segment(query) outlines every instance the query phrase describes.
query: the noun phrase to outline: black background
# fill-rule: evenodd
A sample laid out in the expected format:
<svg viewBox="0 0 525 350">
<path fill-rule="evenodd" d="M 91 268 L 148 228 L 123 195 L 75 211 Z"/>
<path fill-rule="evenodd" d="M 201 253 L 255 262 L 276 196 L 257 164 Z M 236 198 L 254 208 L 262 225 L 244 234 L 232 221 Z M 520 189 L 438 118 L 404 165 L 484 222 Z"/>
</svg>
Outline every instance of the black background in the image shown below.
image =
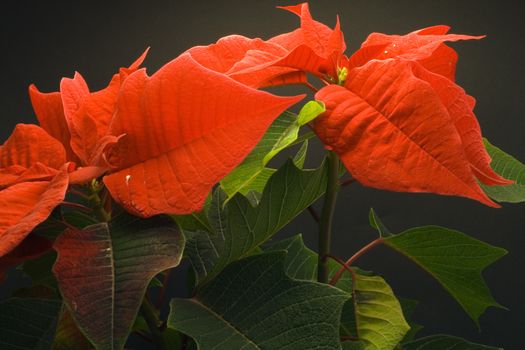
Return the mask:
<svg viewBox="0 0 525 350">
<path fill-rule="evenodd" d="M 212 43 L 222 36 L 234 33 L 265 38 L 297 28 L 298 21 L 293 15 L 274 9 L 275 5 L 296 4 L 288 1 L 219 1 L 186 0 L 182 1 L 121 2 L 99 1 L 3 1 L 1 19 L 3 42 L 1 92 L 0 96 L 1 116 L 0 140 L 5 140 L 18 122 L 35 122 L 27 91 L 28 84 L 34 83 L 43 91 L 57 91 L 61 76 L 72 77 L 75 70 L 82 73 L 92 90 L 102 89 L 119 67 L 129 65 L 146 47 L 152 46 L 145 64 L 150 74 L 191 46 Z M 481 333 L 440 286 L 423 272 L 396 254 L 380 248 L 359 260 L 358 265 L 385 275 L 398 295 L 422 300 L 415 318 L 426 326 L 423 334 L 443 332 L 510 349 L 524 349 L 525 282 L 523 276 L 525 239 L 523 229 L 525 221 L 525 204 L 506 205 L 501 209 L 492 209 L 470 200 L 433 195 L 384 192 L 353 185 L 342 191 L 337 208 L 333 249 L 335 254 L 346 258 L 376 236 L 368 226 L 367 212 L 373 206 L 393 232 L 417 225 L 436 224 L 460 230 L 480 239 L 509 250 L 509 254 L 484 273 L 497 300 L 510 310 L 490 309 L 481 318 Z M 496 145 L 520 159 L 525 161 L 525 132 L 524 45 L 525 31 L 522 20 L 524 12 L 520 1 L 509 1 L 439 0 L 370 1 L 360 0 L 330 1 L 311 1 L 311 9 L 315 18 L 331 26 L 335 25 L 335 15 L 339 14 L 350 52 L 356 49 L 369 33 L 374 31 L 392 34 L 401 34 L 430 25 L 445 24 L 452 26 L 452 32 L 488 36 L 484 40 L 452 44 L 460 54 L 457 81 L 478 101 L 476 112 L 485 135 Z M 315 223 L 305 214 L 286 228 L 288 234 L 302 232 L 310 247 L 316 247 Z M 317 144 L 317 153 L 321 154 L 321 147 Z"/>
</svg>

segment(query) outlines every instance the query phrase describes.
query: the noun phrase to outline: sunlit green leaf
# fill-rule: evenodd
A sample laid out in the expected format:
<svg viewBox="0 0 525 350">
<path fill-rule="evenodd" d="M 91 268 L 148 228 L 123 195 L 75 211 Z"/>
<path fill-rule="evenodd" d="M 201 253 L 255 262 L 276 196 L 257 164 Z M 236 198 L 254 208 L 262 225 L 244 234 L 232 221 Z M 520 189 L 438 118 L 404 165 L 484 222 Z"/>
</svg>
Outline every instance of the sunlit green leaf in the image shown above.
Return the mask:
<svg viewBox="0 0 525 350">
<path fill-rule="evenodd" d="M 298 116 L 290 112 L 285 112 L 274 121 L 258 144 L 239 166 L 238 166 L 227 176 L 221 182 L 221 187 L 227 195 L 228 200 L 237 193 L 241 193 L 245 195 L 250 191 L 262 192 L 266 183 L 269 178 L 276 170 L 267 166 L 268 162 L 283 150 L 294 145 L 299 141 L 306 147 L 304 143 L 309 138 L 299 139 L 299 131 L 302 125 L 311 120 L 324 111 L 324 107 L 321 103 L 314 101 L 310 101 L 303 108 Z M 304 162 L 304 155 L 296 156 L 298 166 Z M 299 153 L 307 151 L 302 149 Z"/>
</svg>

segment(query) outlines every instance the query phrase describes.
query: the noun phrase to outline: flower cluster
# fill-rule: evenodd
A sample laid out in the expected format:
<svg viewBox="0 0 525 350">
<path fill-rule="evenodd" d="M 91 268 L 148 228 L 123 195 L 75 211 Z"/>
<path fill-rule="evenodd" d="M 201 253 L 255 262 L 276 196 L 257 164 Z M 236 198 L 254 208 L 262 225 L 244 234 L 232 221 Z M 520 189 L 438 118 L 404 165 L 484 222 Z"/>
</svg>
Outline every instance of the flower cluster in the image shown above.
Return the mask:
<svg viewBox="0 0 525 350">
<path fill-rule="evenodd" d="M 457 54 L 445 42 L 482 38 L 472 36 L 448 34 L 447 26 L 430 27 L 401 36 L 373 33 L 351 57 L 344 55 L 346 44 L 339 23 L 332 29 L 312 19 L 307 3 L 283 8 L 301 17 L 299 29 L 266 40 L 252 39 L 237 35 L 228 36 L 211 45 L 193 47 L 150 76 L 140 67 L 147 52 L 127 68 L 120 69 L 105 89 L 91 93 L 81 74 L 60 80 L 60 92 L 42 93 L 33 85 L 29 90 L 39 125 L 19 124 L 0 150 L 0 257 L 8 254 L 61 203 L 72 186 L 97 181 L 104 184 L 113 200 L 129 212 L 142 218 L 160 214 L 187 214 L 201 209 L 211 188 L 238 165 L 256 145 L 274 119 L 305 96 L 281 97 L 259 90 L 264 87 L 292 84 L 303 84 L 312 88 L 312 79 L 323 84 L 314 97 L 325 104 L 326 112 L 314 121 L 313 128 L 327 148 L 336 152 L 353 177 L 365 185 L 394 191 L 427 192 L 468 197 L 491 206 L 496 206 L 479 187 L 478 181 L 488 185 L 509 184 L 490 168 L 490 159 L 483 145 L 480 128 L 473 111 L 475 100 L 454 82 Z"/>
</svg>

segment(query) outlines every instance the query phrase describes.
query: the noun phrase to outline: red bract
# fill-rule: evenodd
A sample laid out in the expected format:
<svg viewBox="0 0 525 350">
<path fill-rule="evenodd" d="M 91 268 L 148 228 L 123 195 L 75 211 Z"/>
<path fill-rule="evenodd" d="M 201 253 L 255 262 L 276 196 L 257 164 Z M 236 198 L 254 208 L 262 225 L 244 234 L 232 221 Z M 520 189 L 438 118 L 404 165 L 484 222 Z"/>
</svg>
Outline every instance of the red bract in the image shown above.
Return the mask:
<svg viewBox="0 0 525 350">
<path fill-rule="evenodd" d="M 473 111 L 475 100 L 453 82 L 457 57 L 454 50 L 444 45 L 444 41 L 451 41 L 482 38 L 462 35 L 445 35 L 449 27 L 437 26 L 417 31 L 404 36 L 391 36 L 373 33 L 350 59 L 346 66 L 349 70 L 344 87 L 333 85 L 325 87 L 316 94 L 316 98 L 326 104 L 328 110 L 315 121 L 315 131 L 327 147 L 334 150 L 354 177 L 364 185 L 393 191 L 428 192 L 472 198 L 490 206 L 499 206 L 488 198 L 478 184 L 478 180 L 488 185 L 499 185 L 512 183 L 498 176 L 490 167 L 490 158 L 483 144 L 480 127 Z"/>
<path fill-rule="evenodd" d="M 273 120 L 287 108 L 304 97 L 279 97 L 250 88 L 199 64 L 187 53 L 167 64 L 151 77 L 146 76 L 145 70 L 137 70 L 145 54 L 128 68 L 115 75 L 107 88 L 92 94 L 78 72 L 73 79 L 62 79 L 59 93 L 42 94 L 32 85 L 30 93 L 41 127 L 34 125 L 18 125 L 13 134 L 0 150 L 0 208 L 5 208 L 0 217 L 0 256 L 12 250 L 37 225 L 45 220 L 53 210 L 63 199 L 69 183 L 84 183 L 106 174 L 103 180 L 115 200 L 133 214 L 143 217 L 164 213 L 171 214 L 185 214 L 201 209 L 205 199 L 213 185 L 238 165 L 257 143 Z"/>
<path fill-rule="evenodd" d="M 188 51 L 196 61 L 208 68 L 224 74 L 246 85 L 256 88 L 279 85 L 305 83 L 307 72 L 318 76 L 323 79 L 328 78 L 332 81 L 336 79 L 339 62 L 346 47 L 338 22 L 333 30 L 321 23 L 314 20 L 309 11 L 307 2 L 295 6 L 281 7 L 301 17 L 301 27 L 292 32 L 276 36 L 266 41 L 259 39 L 251 39 L 236 35 L 226 37 L 211 45 L 194 47 Z"/>
<path fill-rule="evenodd" d="M 76 73 L 73 79 L 63 78 L 60 85 L 60 92 L 42 93 L 33 85 L 29 89 L 31 98 L 36 115 L 43 129 L 56 139 L 62 142 L 68 156 L 68 161 L 74 162 L 80 169 L 71 175 L 71 182 L 76 183 L 86 182 L 104 173 L 108 168 L 103 157 L 103 152 L 108 145 L 117 142 L 117 137 L 108 134 L 108 129 L 114 113 L 118 94 L 123 83 L 128 76 L 139 68 L 146 56 L 147 50 L 128 68 L 121 68 L 119 73 L 115 74 L 106 88 L 95 92 L 90 92 L 86 83 L 80 74 Z"/>
<path fill-rule="evenodd" d="M 116 142 L 117 137 L 107 134 L 108 126 L 114 112 L 116 100 L 120 86 L 127 76 L 138 69 L 145 56 L 146 52 L 128 68 L 121 69 L 120 73 L 115 75 L 107 88 L 91 94 L 82 78 L 77 72 L 74 79 L 63 79 L 60 92 L 40 93 L 33 84 L 30 88 L 31 100 L 41 126 L 18 124 L 13 133 L 0 149 L 0 207 L 2 211 L 0 215 L 0 257 L 12 250 L 39 224 L 46 220 L 50 214 L 63 200 L 69 184 L 87 182 L 103 174 L 108 168 L 103 159 L 103 151 L 107 145 Z"/>
<path fill-rule="evenodd" d="M 453 81 L 455 80 L 455 72 L 458 55 L 454 50 L 443 43 L 452 41 L 481 39 L 485 36 L 475 36 L 451 34 L 447 34 L 451 27 L 439 25 L 415 31 L 403 36 L 397 35 L 388 35 L 380 33 L 373 33 L 366 39 L 358 53 L 362 50 L 367 52 L 366 62 L 372 59 L 402 58 L 408 60 L 419 62 L 423 67 L 430 71 L 444 76 Z M 380 50 L 373 50 L 380 47 Z"/>
<path fill-rule="evenodd" d="M 206 68 L 197 63 L 190 54 L 184 54 L 163 67 L 149 78 L 143 69 L 131 75 L 123 85 L 118 101 L 117 111 L 110 127 L 110 133 L 114 135 L 126 134 L 108 153 L 108 158 L 117 171 L 103 178 L 114 199 L 135 215 L 145 217 L 161 213 L 184 214 L 201 209 L 212 186 L 236 167 L 255 146 L 273 120 L 286 109 L 300 100 L 303 96 L 283 98 L 249 88 L 221 74 Z"/>
<path fill-rule="evenodd" d="M 63 200 L 68 184 L 67 164 L 64 149 L 60 143 L 36 125 L 19 124 L 4 145 L 0 147 L 0 206 L 1 210 L 0 219 L 0 257 L 12 250 L 40 223 L 44 221 L 55 207 Z"/>
<path fill-rule="evenodd" d="M 0 191 L 0 207 L 2 211 L 0 217 L 0 257 L 6 254 L 16 247 L 38 224 L 46 220 L 52 211 L 64 198 L 68 185 L 68 173 L 64 170 L 58 173 L 54 178 L 48 181 L 35 181 L 18 183 Z"/>
</svg>

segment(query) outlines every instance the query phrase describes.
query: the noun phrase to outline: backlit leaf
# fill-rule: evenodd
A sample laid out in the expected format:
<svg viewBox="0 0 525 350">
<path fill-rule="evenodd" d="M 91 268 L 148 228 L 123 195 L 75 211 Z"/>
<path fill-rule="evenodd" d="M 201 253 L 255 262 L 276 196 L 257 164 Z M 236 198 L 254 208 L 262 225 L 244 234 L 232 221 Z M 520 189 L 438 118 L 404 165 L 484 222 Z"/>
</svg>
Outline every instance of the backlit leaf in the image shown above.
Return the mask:
<svg viewBox="0 0 525 350">
<path fill-rule="evenodd" d="M 233 197 L 238 192 L 246 196 L 251 191 L 262 192 L 269 178 L 277 170 L 266 166 L 270 160 L 283 150 L 296 144 L 299 138 L 299 133 L 300 127 L 317 116 L 324 111 L 324 107 L 319 103 L 315 101 L 309 101 L 301 110 L 300 114 L 296 115 L 289 112 L 285 112 L 274 121 L 258 144 L 239 166 L 237 167 L 221 181 L 221 188 L 225 191 L 229 198 Z M 298 167 L 303 167 L 307 144 L 303 143 L 303 147 L 299 151 L 295 158 L 295 162 Z"/>
<path fill-rule="evenodd" d="M 261 140 L 248 156 L 244 159 L 242 163 L 223 179 L 221 181 L 221 186 L 228 196 L 232 197 L 238 192 L 245 194 L 251 190 L 261 190 L 268 179 L 275 170 L 266 167 L 266 165 L 273 156 L 279 152 L 278 147 L 279 143 L 283 144 L 282 140 L 288 138 L 289 144 L 296 140 L 299 127 L 297 124 L 297 115 L 289 112 L 285 112 L 276 119 L 268 129 Z M 295 138 L 292 132 L 295 130 Z"/>
</svg>

